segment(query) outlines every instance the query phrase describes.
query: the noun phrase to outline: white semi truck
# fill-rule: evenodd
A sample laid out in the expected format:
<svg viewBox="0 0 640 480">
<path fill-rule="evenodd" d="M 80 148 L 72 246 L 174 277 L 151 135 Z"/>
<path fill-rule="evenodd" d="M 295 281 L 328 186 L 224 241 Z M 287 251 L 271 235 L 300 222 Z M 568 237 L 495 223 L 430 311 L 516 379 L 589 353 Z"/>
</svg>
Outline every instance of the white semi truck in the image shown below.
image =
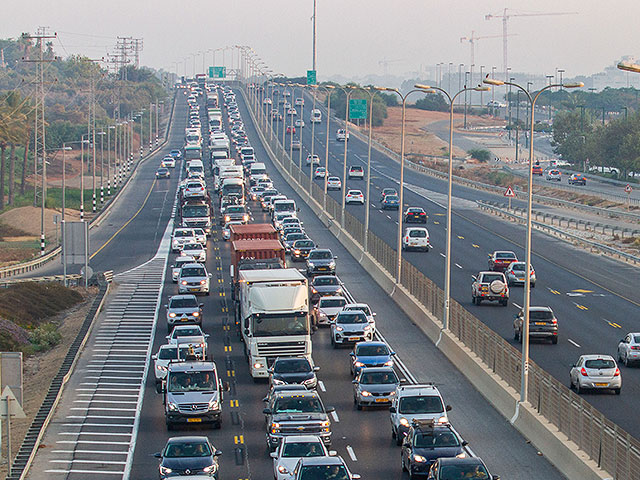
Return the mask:
<svg viewBox="0 0 640 480">
<path fill-rule="evenodd" d="M 237 271 L 239 288 L 236 313 L 250 367 L 252 378 L 268 378 L 268 368 L 277 357 L 302 356 L 310 360 L 312 351 L 307 279 L 296 269 L 271 269 L 267 270 L 241 270 Z"/>
</svg>

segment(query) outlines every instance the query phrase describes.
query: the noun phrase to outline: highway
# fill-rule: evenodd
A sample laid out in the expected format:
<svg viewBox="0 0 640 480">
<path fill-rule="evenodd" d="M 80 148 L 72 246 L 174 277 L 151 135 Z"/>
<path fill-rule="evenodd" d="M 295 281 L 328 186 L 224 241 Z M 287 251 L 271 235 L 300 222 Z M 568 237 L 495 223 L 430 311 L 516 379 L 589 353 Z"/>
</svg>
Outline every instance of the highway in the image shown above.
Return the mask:
<svg viewBox="0 0 640 480">
<path fill-rule="evenodd" d="M 338 257 L 338 273 L 353 297 L 369 303 L 376 312 L 380 330 L 418 381 L 436 383 L 441 390 L 446 402 L 453 406 L 450 418 L 461 435 L 468 440 L 473 451 L 484 458 L 493 472 L 505 478 L 528 479 L 539 473 L 550 479 L 563 477 L 499 415 L 393 303 L 389 300 L 362 268 L 324 227 L 270 164 L 246 113 L 241 106 L 249 138 L 258 158 L 268 162 L 270 175 L 279 191 L 297 200 L 306 231 L 321 246 L 331 248 Z M 204 303 L 204 331 L 209 334 L 210 349 L 224 380 L 230 382 L 231 388 L 224 400 L 222 430 L 204 430 L 216 447 L 222 450 L 220 478 L 243 478 L 264 479 L 272 477 L 272 465 L 266 449 L 262 400 L 267 390 L 267 383 L 254 383 L 249 374 L 243 347 L 234 330 L 228 287 L 229 244 L 221 240 L 220 231 L 216 230 L 209 242 L 207 268 L 214 273 L 214 288 L 210 297 L 200 297 Z M 392 443 L 388 410 L 379 410 L 358 412 L 352 404 L 348 349 L 335 351 L 331 348 L 327 330 L 321 328 L 313 337 L 314 362 L 321 367 L 319 392 L 325 404 L 337 407 L 333 420 L 333 449 L 343 456 L 353 471 L 371 479 L 402 478 L 399 449 Z M 143 479 L 155 478 L 158 461 L 151 455 L 161 449 L 169 436 L 199 434 L 200 429 L 191 428 L 168 432 L 164 424 L 161 396 L 155 393 L 151 371 L 145 385 L 144 396 L 130 478 Z M 164 342 L 164 313 L 161 308 L 152 348 L 153 353 Z M 175 284 L 165 279 L 161 305 L 177 290 Z M 252 208 L 253 222 L 268 221 L 258 208 Z"/>
<path fill-rule="evenodd" d="M 559 240 L 534 231 L 532 262 L 539 281 L 532 292 L 531 305 L 550 305 L 559 320 L 559 345 L 531 342 L 531 355 L 534 361 L 568 386 L 569 368 L 581 354 L 598 353 L 615 355 L 618 342 L 628 331 L 640 331 L 638 295 L 635 286 L 640 280 L 640 272 L 637 268 L 586 252 Z M 523 258 L 525 229 L 481 213 L 474 205 L 475 199 L 504 200 L 498 196 L 454 184 L 452 248 L 452 297 L 503 337 L 519 347 L 513 339 L 513 318 L 523 303 L 521 287 L 512 287 L 509 308 L 489 304 L 471 305 L 471 276 L 487 268 L 487 254 L 495 250 L 513 250 L 519 258 Z M 428 224 L 433 250 L 428 253 L 408 252 L 404 257 L 442 288 L 444 275 L 446 182 L 405 168 L 405 206 L 423 206 L 429 215 Z M 382 188 L 398 187 L 399 167 L 397 163 L 374 149 L 372 153 L 372 173 L 370 229 L 394 249 L 396 244 L 397 211 L 380 211 L 378 199 Z M 640 417 L 633 414 L 640 390 L 640 369 L 622 367 L 623 387 L 620 397 L 602 393 L 586 393 L 583 397 L 629 433 L 640 429 Z M 339 124 L 331 118 L 329 149 L 329 173 L 342 177 L 344 144 L 334 139 Z M 348 143 L 348 165 L 361 164 L 366 168 L 367 145 L 352 135 Z M 324 164 L 326 117 L 321 124 L 316 124 L 314 150 Z M 303 130 L 303 162 L 311 148 L 311 132 L 308 113 L 304 113 L 307 126 Z M 364 223 L 364 206 L 349 205 L 346 209 Z M 351 179 L 345 187 L 366 190 L 365 181 Z M 340 203 L 344 191 L 329 193 Z M 309 112 L 312 104 L 307 98 L 304 112 Z"/>
</svg>

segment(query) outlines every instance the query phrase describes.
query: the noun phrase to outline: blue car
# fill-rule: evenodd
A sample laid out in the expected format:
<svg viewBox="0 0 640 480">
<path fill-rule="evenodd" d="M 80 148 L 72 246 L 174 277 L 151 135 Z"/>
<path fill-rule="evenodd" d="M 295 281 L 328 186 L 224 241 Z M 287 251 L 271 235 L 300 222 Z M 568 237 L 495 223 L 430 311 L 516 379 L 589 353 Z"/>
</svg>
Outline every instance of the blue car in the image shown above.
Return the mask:
<svg viewBox="0 0 640 480">
<path fill-rule="evenodd" d="M 391 351 L 387 345 L 383 342 L 373 341 L 367 342 L 360 342 L 355 345 L 354 350 L 350 353 L 351 359 L 351 371 L 352 375 L 357 375 L 363 367 L 391 367 L 394 365 L 393 356 L 395 356 L 395 352 Z"/>
<path fill-rule="evenodd" d="M 176 159 L 181 159 L 182 157 L 182 153 L 180 150 L 174 149 L 175 150 L 171 150 L 170 155 Z"/>
<path fill-rule="evenodd" d="M 386 209 L 393 209 L 398 210 L 399 208 L 399 197 L 396 195 L 385 195 L 384 200 L 383 198 L 381 207 L 383 210 Z"/>
</svg>

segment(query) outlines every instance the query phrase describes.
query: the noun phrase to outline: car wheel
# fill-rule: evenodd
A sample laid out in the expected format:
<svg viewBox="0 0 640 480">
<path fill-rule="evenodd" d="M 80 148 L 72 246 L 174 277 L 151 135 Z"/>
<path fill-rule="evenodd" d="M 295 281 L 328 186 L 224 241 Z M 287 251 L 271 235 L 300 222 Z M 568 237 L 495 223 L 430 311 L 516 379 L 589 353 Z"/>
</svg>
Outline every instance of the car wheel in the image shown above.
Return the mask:
<svg viewBox="0 0 640 480">
<path fill-rule="evenodd" d="M 222 425 L 222 419 L 221 419 L 216 422 L 215 421 L 214 428 L 217 429 L 221 429 Z"/>
<path fill-rule="evenodd" d="M 575 386 L 575 390 L 577 394 L 580 394 L 582 391 L 579 380 L 577 380 Z"/>
<path fill-rule="evenodd" d="M 397 433 L 395 439 L 396 437 L 396 444 L 397 446 L 401 446 L 403 441 L 403 436 L 399 433 Z"/>
<path fill-rule="evenodd" d="M 401 457 L 401 468 L 403 472 L 406 471 L 407 471 L 406 465 L 404 460 L 404 456 L 402 454 Z"/>
<path fill-rule="evenodd" d="M 519 335 L 518 331 L 514 329 L 514 340 L 518 341 L 517 340 L 519 339 Z"/>
<path fill-rule="evenodd" d="M 558 344 L 558 338 L 559 337 L 555 336 L 552 338 L 552 342 L 551 343 L 555 345 L 556 344 Z"/>
<path fill-rule="evenodd" d="M 620 351 L 618 351 L 617 355 L 618 363 L 622 363 L 623 362 L 623 358 Z"/>
<path fill-rule="evenodd" d="M 503 307 L 507 307 L 508 305 L 508 299 L 504 299 L 506 300 L 501 300 L 501 304 Z"/>
<path fill-rule="evenodd" d="M 172 423 L 168 421 L 166 423 L 167 430 L 170 431 L 174 430 L 174 428 L 173 423 Z"/>
<path fill-rule="evenodd" d="M 331 339 L 331 345 L 334 347 L 332 348 L 337 348 L 337 344 L 336 344 L 334 336 L 332 334 Z"/>
<path fill-rule="evenodd" d="M 629 360 L 628 355 L 625 355 L 624 362 L 625 367 L 630 367 L 631 363 Z"/>
<path fill-rule="evenodd" d="M 617 388 L 615 389 L 614 390 L 614 391 L 616 395 L 620 395 L 621 391 L 621 388 Z"/>
<path fill-rule="evenodd" d="M 535 282 L 531 283 L 530 284 L 530 288 L 533 288 L 531 289 L 535 288 Z"/>
</svg>

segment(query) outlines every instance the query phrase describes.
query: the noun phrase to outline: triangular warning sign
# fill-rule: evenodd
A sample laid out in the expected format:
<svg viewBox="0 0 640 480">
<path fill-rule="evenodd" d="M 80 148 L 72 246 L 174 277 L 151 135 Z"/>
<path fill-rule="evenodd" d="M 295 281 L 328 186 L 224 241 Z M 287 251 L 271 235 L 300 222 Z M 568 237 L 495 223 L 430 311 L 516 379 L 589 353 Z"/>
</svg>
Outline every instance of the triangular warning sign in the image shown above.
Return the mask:
<svg viewBox="0 0 640 480">
<path fill-rule="evenodd" d="M 515 197 L 515 194 L 511 186 L 509 186 L 506 190 L 504 194 L 505 197 Z"/>
<path fill-rule="evenodd" d="M 6 386 L 4 390 L 0 396 L 0 416 L 7 417 L 7 409 L 9 410 L 9 414 L 14 418 L 26 418 L 25 412 L 23 410 L 9 386 Z"/>
</svg>

